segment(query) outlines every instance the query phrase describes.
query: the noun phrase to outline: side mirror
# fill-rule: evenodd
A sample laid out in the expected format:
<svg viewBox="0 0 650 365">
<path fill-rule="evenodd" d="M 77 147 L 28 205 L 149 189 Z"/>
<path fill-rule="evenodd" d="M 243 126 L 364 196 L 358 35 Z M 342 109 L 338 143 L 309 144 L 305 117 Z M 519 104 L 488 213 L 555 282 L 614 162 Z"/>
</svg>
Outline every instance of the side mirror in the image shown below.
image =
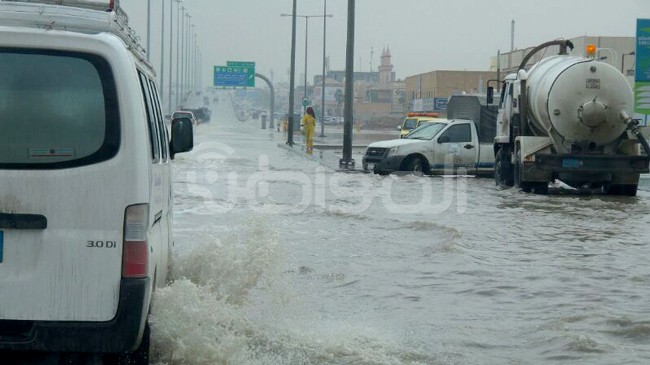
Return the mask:
<svg viewBox="0 0 650 365">
<path fill-rule="evenodd" d="M 443 143 L 448 143 L 450 141 L 450 137 L 448 135 L 444 135 L 442 136 L 438 139 L 438 143 L 442 144 Z"/>
<path fill-rule="evenodd" d="M 494 88 L 491 86 L 487 88 L 487 104 L 489 105 L 493 103 L 494 97 Z"/>
<path fill-rule="evenodd" d="M 401 130 L 402 129 L 401 125 L 398 125 L 397 128 L 397 130 Z"/>
<path fill-rule="evenodd" d="M 188 118 L 174 118 L 171 123 L 171 133 L 170 152 L 173 160 L 175 153 L 187 152 L 193 150 L 193 129 L 192 120 Z"/>
</svg>

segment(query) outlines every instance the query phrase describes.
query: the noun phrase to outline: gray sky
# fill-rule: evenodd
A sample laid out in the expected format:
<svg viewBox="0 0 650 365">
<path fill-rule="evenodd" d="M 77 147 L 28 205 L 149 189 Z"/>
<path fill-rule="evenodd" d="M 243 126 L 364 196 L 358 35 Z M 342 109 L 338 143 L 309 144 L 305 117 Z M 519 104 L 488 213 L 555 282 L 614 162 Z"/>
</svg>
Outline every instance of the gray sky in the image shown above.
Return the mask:
<svg viewBox="0 0 650 365">
<path fill-rule="evenodd" d="M 369 71 L 371 66 L 371 49 L 375 49 L 371 67 L 376 70 L 383 47 L 390 47 L 394 69 L 399 80 L 411 75 L 434 70 L 486 70 L 489 66 L 489 57 L 496 55 L 497 50 L 508 51 L 510 47 L 511 18 L 515 20 L 515 48 L 522 48 L 559 38 L 570 38 L 583 35 L 596 36 L 635 36 L 636 18 L 650 18 L 650 0 L 380 0 L 356 0 L 355 71 Z M 203 59 L 204 86 L 211 85 L 213 65 L 223 65 L 228 61 L 256 61 L 256 71 L 273 78 L 276 82 L 288 80 L 291 43 L 291 17 L 281 17 L 280 13 L 291 13 L 293 0 L 185 0 L 180 5 L 186 7 L 192 18 Z M 327 0 L 327 12 L 334 16 L 327 19 L 327 51 L 332 70 L 343 70 L 345 65 L 347 14 L 347 0 Z M 311 82 L 314 74 L 322 73 L 323 18 L 311 18 L 309 22 L 308 51 L 308 75 Z M 156 69 L 160 67 L 161 3 L 165 3 L 166 33 L 165 49 L 169 53 L 169 0 L 152 0 L 152 18 L 151 56 Z M 147 0 L 121 0 L 122 6 L 129 14 L 131 23 L 146 45 L 147 16 Z M 296 81 L 300 82 L 304 70 L 305 54 L 305 19 L 297 18 Z M 323 0 L 298 0 L 298 15 L 323 15 Z M 165 56 L 165 68 L 170 64 Z"/>
</svg>

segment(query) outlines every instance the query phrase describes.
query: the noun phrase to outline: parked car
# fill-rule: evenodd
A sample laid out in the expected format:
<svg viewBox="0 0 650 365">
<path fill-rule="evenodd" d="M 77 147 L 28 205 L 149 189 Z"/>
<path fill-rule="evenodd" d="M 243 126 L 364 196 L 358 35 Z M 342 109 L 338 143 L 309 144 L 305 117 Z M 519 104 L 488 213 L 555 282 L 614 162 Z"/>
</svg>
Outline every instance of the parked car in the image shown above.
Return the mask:
<svg viewBox="0 0 650 365">
<path fill-rule="evenodd" d="M 148 364 L 149 340 L 149 318 L 154 290 L 165 285 L 173 242 L 171 162 L 175 154 L 192 149 L 192 125 L 188 119 L 174 121 L 171 126 L 171 142 L 163 117 L 154 72 L 115 1 L 96 11 L 97 2 L 67 2 L 79 6 L 55 5 L 51 2 L 4 2 L 0 3 L 0 79 L 3 116 L 0 125 L 0 363 L 25 352 L 54 353 L 64 358 L 58 363 Z"/>
<path fill-rule="evenodd" d="M 172 119 L 187 118 L 191 120 L 193 125 L 195 126 L 199 123 L 193 112 L 185 110 L 179 110 L 181 111 L 176 111 L 172 113 Z"/>
<path fill-rule="evenodd" d="M 397 128 L 400 132 L 400 138 L 404 137 L 412 131 L 420 126 L 423 122 L 430 121 L 434 121 L 439 118 L 439 113 L 422 113 L 412 112 L 407 114 L 407 115 L 403 122 Z"/>
</svg>

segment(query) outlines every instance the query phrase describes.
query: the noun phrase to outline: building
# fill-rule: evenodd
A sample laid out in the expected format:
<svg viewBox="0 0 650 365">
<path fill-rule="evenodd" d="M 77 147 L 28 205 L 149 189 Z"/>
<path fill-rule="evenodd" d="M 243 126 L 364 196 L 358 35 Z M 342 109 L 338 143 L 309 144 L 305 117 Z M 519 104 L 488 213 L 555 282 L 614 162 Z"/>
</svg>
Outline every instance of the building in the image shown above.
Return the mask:
<svg viewBox="0 0 650 365">
<path fill-rule="evenodd" d="M 406 78 L 405 91 L 406 103 L 410 111 L 437 111 L 444 112 L 446 105 L 446 100 L 452 95 L 462 93 L 485 93 L 487 86 L 494 86 L 498 89 L 497 79 L 502 79 L 508 73 L 516 72 L 526 55 L 538 45 L 534 45 L 526 48 L 500 54 L 490 59 L 489 71 L 450 71 L 440 70 L 412 76 Z M 583 36 L 570 39 L 574 46 L 573 54 L 584 55 L 587 44 L 594 44 L 598 49 L 597 57 L 602 61 L 614 66 L 627 76 L 630 85 L 634 84 L 635 55 L 636 39 L 632 37 Z M 526 69 L 543 58 L 559 53 L 559 46 L 552 46 L 543 51 L 536 54 L 526 63 Z"/>
<path fill-rule="evenodd" d="M 380 64 L 376 71 L 366 72 L 353 72 L 354 82 L 354 110 L 357 117 L 363 120 L 394 113 L 402 113 L 404 102 L 404 83 L 400 81 L 395 81 L 396 74 L 393 70 L 392 57 L 389 47 L 384 47 L 380 57 Z M 326 70 L 325 105 L 326 115 L 342 116 L 346 72 Z M 312 103 L 320 108 L 322 97 L 322 75 L 315 75 L 313 93 L 308 93 L 313 96 Z M 297 92 L 303 89 L 298 87 Z"/>
<path fill-rule="evenodd" d="M 463 71 L 439 70 L 407 77 L 405 81 L 404 96 L 409 111 L 431 111 L 444 112 L 446 109 L 446 102 L 449 97 L 456 94 L 463 94 L 486 93 L 489 80 L 496 84 L 497 73 L 493 71 Z"/>
</svg>

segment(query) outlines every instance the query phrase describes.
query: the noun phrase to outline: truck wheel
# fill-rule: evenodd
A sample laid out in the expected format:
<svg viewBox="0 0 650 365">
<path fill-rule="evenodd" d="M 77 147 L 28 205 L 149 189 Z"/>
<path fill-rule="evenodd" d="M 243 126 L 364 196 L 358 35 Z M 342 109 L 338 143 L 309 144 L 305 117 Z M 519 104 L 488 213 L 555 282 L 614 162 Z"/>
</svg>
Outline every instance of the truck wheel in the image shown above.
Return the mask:
<svg viewBox="0 0 650 365">
<path fill-rule="evenodd" d="M 523 181 L 523 173 L 521 164 L 520 159 L 520 155 L 521 153 L 517 145 L 515 148 L 514 178 L 514 183 L 516 187 L 520 188 L 523 192 L 528 193 L 532 192 L 533 188 L 533 183 Z"/>
<path fill-rule="evenodd" d="M 502 187 L 511 187 L 514 185 L 510 160 L 510 154 L 504 151 L 505 147 L 499 149 L 495 155 L 494 176 L 496 185 Z"/>
<path fill-rule="evenodd" d="M 631 184 L 622 184 L 618 185 L 610 185 L 605 188 L 605 192 L 607 195 L 624 196 L 636 196 L 637 192 L 637 185 Z"/>
<path fill-rule="evenodd" d="M 424 163 L 420 157 L 414 156 L 408 159 L 403 166 L 403 171 L 407 171 L 416 174 L 420 175 L 424 173 L 425 168 Z"/>
</svg>

